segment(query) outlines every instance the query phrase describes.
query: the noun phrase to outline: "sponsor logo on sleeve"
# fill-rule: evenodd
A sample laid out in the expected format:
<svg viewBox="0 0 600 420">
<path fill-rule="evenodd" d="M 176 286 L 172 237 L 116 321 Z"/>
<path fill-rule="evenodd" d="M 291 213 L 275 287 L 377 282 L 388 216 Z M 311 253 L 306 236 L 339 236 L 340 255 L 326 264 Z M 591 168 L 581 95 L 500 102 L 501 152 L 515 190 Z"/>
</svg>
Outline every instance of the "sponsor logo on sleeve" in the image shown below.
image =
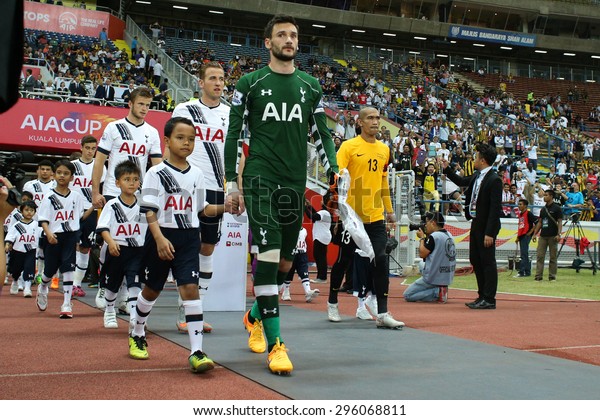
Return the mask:
<svg viewBox="0 0 600 420">
<path fill-rule="evenodd" d="M 235 90 L 233 94 L 232 103 L 232 105 L 236 106 L 240 106 L 242 103 L 243 93 L 239 92 L 240 91 Z"/>
</svg>

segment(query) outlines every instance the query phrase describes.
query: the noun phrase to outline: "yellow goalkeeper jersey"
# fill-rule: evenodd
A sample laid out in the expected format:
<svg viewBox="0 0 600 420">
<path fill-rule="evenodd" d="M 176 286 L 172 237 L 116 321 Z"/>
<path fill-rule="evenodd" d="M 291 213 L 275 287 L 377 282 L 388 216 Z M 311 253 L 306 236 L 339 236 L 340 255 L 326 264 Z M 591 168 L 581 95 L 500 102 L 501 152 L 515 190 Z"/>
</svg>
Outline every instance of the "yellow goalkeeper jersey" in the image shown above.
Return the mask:
<svg viewBox="0 0 600 420">
<path fill-rule="evenodd" d="M 340 170 L 347 169 L 352 179 L 347 201 L 364 223 L 372 223 L 384 219 L 384 209 L 389 213 L 393 213 L 387 176 L 388 165 L 392 162 L 390 148 L 380 141 L 369 143 L 360 136 L 343 142 L 337 154 L 338 163 Z"/>
</svg>

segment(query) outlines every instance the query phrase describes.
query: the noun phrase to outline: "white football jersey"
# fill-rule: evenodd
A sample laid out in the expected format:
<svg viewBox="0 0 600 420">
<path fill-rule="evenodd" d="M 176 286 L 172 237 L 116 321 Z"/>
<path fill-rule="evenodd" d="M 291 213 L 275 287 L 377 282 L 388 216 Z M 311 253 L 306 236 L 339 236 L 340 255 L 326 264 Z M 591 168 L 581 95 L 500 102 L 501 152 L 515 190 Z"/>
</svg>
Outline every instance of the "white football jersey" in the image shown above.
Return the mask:
<svg viewBox="0 0 600 420">
<path fill-rule="evenodd" d="M 69 188 L 82 194 L 88 202 L 88 206 L 86 209 L 92 206 L 92 175 L 94 163 L 94 160 L 88 163 L 84 162 L 80 159 L 71 161 L 75 167 L 75 172 L 73 175 L 73 181 L 69 184 Z M 100 182 L 104 182 L 105 174 L 105 168 L 103 168 L 103 174 Z"/>
<path fill-rule="evenodd" d="M 4 231 L 7 232 L 16 222 L 21 221 L 23 217 L 18 208 L 15 208 L 7 217 L 4 222 Z"/>
<path fill-rule="evenodd" d="M 24 223 L 22 220 L 15 223 L 10 227 L 4 242 L 9 242 L 13 244 L 13 250 L 24 253 L 36 249 L 40 235 L 40 231 L 41 229 L 36 221 L 32 220 L 28 223 Z"/>
<path fill-rule="evenodd" d="M 198 214 L 208 204 L 205 200 L 204 175 L 200 169 L 191 165 L 184 171 L 174 167 L 167 160 L 149 169 L 144 180 L 141 196 L 140 208 L 143 213 L 151 210 L 157 213 L 159 227 L 181 229 L 199 228 L 199 219 Z"/>
<path fill-rule="evenodd" d="M 33 196 L 33 200 L 38 207 L 39 207 L 43 199 L 56 185 L 55 179 L 53 179 L 45 183 L 37 179 L 26 182 L 23 187 L 23 191 L 30 192 Z"/>
<path fill-rule="evenodd" d="M 52 189 L 49 194 L 45 196 L 38 210 L 38 222 L 48 222 L 50 231 L 54 233 L 73 232 L 80 230 L 80 220 L 88 204 L 86 199 L 79 193 L 75 191 L 70 191 L 64 196 Z"/>
<path fill-rule="evenodd" d="M 158 131 L 149 124 L 145 122 L 138 126 L 135 125 L 125 118 L 119 120 L 110 122 L 106 127 L 98 145 L 98 151 L 108 156 L 108 167 L 102 193 L 102 195 L 116 197 L 120 195 L 120 190 L 115 183 L 114 171 L 116 166 L 127 159 L 137 164 L 141 171 L 141 178 L 143 179 L 146 172 L 146 168 L 148 163 L 148 157 L 155 158 L 162 158 L 160 138 Z"/>
<path fill-rule="evenodd" d="M 122 201 L 119 196 L 107 202 L 102 211 L 98 220 L 96 232 L 99 234 L 104 231 L 109 231 L 110 235 L 116 243 L 122 246 L 133 247 L 140 247 L 144 245 L 147 228 L 147 224 L 145 218 L 140 212 L 139 202 L 137 200 L 133 205 L 129 206 Z"/>
<path fill-rule="evenodd" d="M 221 103 L 215 107 L 208 107 L 199 100 L 178 104 L 171 116 L 176 117 L 184 117 L 190 119 L 194 124 L 196 132 L 196 139 L 193 152 L 187 159 L 190 164 L 201 169 L 205 177 L 205 185 L 207 190 L 223 191 L 224 187 L 224 144 L 229 124 L 229 116 L 230 108 L 227 104 Z"/>
<path fill-rule="evenodd" d="M 302 227 L 299 233 L 299 235 L 296 248 L 295 249 L 295 253 L 306 253 L 307 249 L 306 236 L 307 238 L 307 230 L 303 227 Z"/>
</svg>

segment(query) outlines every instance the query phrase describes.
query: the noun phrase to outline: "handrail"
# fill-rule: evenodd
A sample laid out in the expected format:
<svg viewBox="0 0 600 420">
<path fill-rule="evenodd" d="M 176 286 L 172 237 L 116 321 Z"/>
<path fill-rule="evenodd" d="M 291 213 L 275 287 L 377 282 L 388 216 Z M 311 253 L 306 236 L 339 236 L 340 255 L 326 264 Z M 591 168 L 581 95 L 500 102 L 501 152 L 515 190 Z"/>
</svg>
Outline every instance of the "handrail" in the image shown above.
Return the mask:
<svg viewBox="0 0 600 420">
<path fill-rule="evenodd" d="M 151 47 L 152 51 L 157 53 L 163 67 L 164 74 L 168 76 L 169 82 L 175 85 L 175 93 L 179 94 L 185 91 L 194 91 L 199 90 L 198 81 L 188 72 L 156 45 L 152 41 L 148 36 L 133 20 L 130 16 L 127 16 L 125 39 L 128 44 L 131 45 L 131 41 L 136 35 L 139 44 L 147 50 Z M 189 98 L 189 97 L 178 97 L 172 98 L 178 103 Z"/>
</svg>

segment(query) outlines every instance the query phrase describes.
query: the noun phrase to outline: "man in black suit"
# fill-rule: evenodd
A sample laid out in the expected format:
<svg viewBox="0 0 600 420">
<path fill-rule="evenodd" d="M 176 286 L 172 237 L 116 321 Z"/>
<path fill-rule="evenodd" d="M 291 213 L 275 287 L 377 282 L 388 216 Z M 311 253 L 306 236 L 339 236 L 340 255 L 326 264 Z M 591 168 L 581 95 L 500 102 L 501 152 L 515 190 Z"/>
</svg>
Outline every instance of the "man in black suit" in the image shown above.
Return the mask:
<svg viewBox="0 0 600 420">
<path fill-rule="evenodd" d="M 110 79 L 106 78 L 104 80 L 104 84 L 97 87 L 95 94 L 95 98 L 100 99 L 104 99 L 107 101 L 114 101 L 115 91 L 114 87 L 111 86 L 111 84 Z"/>
<path fill-rule="evenodd" d="M 88 97 L 87 92 L 83 84 L 76 78 L 72 80 L 72 81 L 69 85 L 68 90 L 69 88 L 70 96 L 73 97 Z M 69 102 L 81 102 L 72 98 Z"/>
<path fill-rule="evenodd" d="M 37 82 L 32 74 L 32 70 L 27 68 L 26 72 L 26 76 L 23 83 L 23 87 L 25 91 L 34 91 L 37 85 Z"/>
<path fill-rule="evenodd" d="M 471 225 L 469 258 L 474 270 L 477 280 L 479 297 L 475 301 L 465 304 L 471 309 L 496 309 L 496 296 L 498 276 L 495 254 L 495 240 L 500 230 L 501 222 L 502 181 L 496 172 L 492 167 L 497 155 L 495 148 L 488 144 L 478 143 L 475 148 L 474 164 L 475 172 L 472 176 L 464 177 L 458 176 L 445 159 L 442 163 L 444 173 L 452 182 L 461 187 L 468 187 L 465 194 L 465 210 L 466 218 L 472 221 Z"/>
</svg>

